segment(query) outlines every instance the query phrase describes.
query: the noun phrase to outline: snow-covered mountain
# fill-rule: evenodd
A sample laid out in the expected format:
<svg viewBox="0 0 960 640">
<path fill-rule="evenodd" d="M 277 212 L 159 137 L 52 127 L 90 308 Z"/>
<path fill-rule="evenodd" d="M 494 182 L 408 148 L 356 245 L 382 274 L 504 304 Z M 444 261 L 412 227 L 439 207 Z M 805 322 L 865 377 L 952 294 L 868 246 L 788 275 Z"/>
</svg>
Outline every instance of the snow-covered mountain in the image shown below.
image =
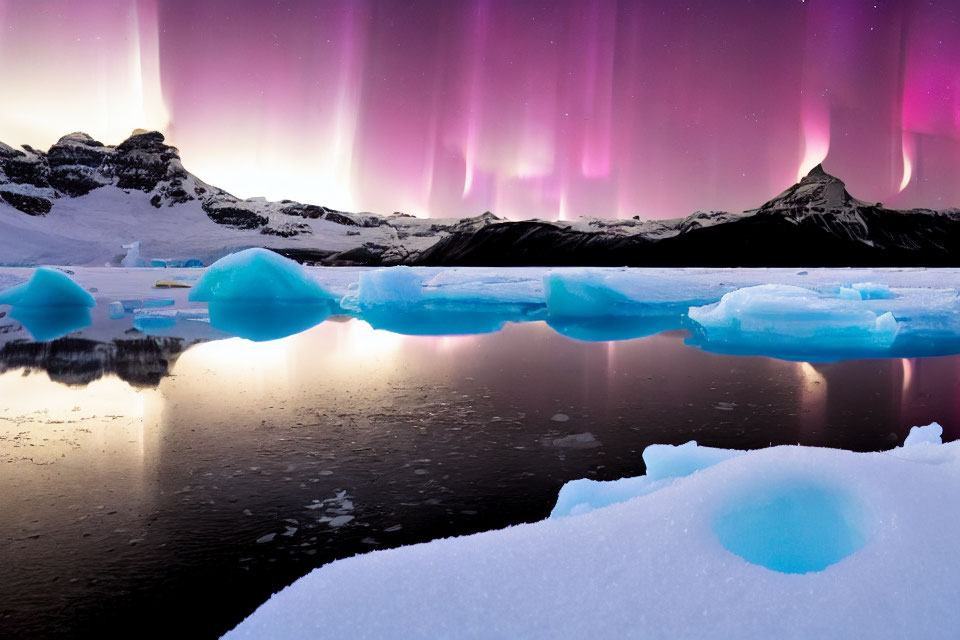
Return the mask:
<svg viewBox="0 0 960 640">
<path fill-rule="evenodd" d="M 573 222 L 505 221 L 490 213 L 464 219 L 422 219 L 398 212 L 388 216 L 348 212 L 287 200 L 271 202 L 261 198 L 240 199 L 197 178 L 183 167 L 177 149 L 166 144 L 161 133 L 138 130 L 116 147 L 103 144 L 82 133 L 67 134 L 45 152 L 25 145 L 19 150 L 0 143 L 0 265 L 27 265 L 45 263 L 88 265 L 116 264 L 123 254 L 121 245 L 140 240 L 146 258 L 195 259 L 208 263 L 232 251 L 253 246 L 268 247 L 305 262 L 334 265 L 630 265 L 634 266 L 915 265 L 956 265 L 959 252 L 960 211 L 894 210 L 852 198 L 841 181 L 817 167 L 799 182 L 759 208 L 740 213 L 697 212 L 685 218 L 670 220 L 637 220 L 583 219 Z"/>
</svg>

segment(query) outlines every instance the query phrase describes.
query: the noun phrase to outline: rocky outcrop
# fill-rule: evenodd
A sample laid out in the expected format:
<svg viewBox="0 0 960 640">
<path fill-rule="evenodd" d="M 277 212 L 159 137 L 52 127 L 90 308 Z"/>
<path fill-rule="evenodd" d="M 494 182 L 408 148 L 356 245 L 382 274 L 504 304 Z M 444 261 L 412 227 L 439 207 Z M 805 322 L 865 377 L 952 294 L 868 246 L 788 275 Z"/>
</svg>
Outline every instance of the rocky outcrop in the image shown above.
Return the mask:
<svg viewBox="0 0 960 640">
<path fill-rule="evenodd" d="M 350 212 L 287 200 L 272 203 L 263 198 L 242 199 L 198 179 L 183 167 L 177 149 L 167 144 L 162 133 L 139 130 L 117 146 L 105 145 L 83 133 L 68 134 L 44 152 L 25 146 L 19 150 L 0 143 L 0 206 L 10 206 L 27 215 L 41 217 L 54 213 L 57 199 L 80 198 L 109 185 L 144 203 L 142 193 L 160 216 L 170 207 L 191 207 L 201 226 L 208 224 L 201 216 L 229 230 L 260 232 L 254 236 L 218 235 L 217 251 L 257 244 L 301 257 L 304 261 L 332 265 L 423 265 L 548 266 L 583 265 L 666 266 L 960 266 L 960 210 L 893 210 L 851 197 L 842 181 L 816 166 L 808 175 L 760 207 L 742 212 L 700 211 L 678 220 L 594 219 L 566 222 L 502 220 L 490 212 L 464 219 L 422 220 L 399 212 L 389 216 Z M 42 247 L 32 255 L 47 255 Z M 161 233 L 171 234 L 167 224 Z"/>
</svg>

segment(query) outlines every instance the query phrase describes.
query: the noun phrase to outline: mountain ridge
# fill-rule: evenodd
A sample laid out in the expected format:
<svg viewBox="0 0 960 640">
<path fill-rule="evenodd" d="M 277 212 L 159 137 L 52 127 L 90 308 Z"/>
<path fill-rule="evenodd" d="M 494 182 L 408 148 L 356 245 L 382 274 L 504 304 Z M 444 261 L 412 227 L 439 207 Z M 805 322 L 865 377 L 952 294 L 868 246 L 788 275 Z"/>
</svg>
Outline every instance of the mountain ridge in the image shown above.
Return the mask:
<svg viewBox="0 0 960 640">
<path fill-rule="evenodd" d="M 196 177 L 183 167 L 177 148 L 169 145 L 161 132 L 138 130 L 118 145 L 106 145 L 79 131 L 65 135 L 44 152 L 24 144 L 20 151 L 0 142 L 0 232 L 5 221 L 14 235 L 20 230 L 24 248 L 0 237 L 0 264 L 24 264 L 59 261 L 69 264 L 117 263 L 119 244 L 142 239 L 145 252 L 172 257 L 198 257 L 207 262 L 239 248 L 262 245 L 305 262 L 328 265 L 559 266 L 955 266 L 960 260 L 960 210 L 892 209 L 851 197 L 842 181 L 817 165 L 807 175 L 759 207 L 738 213 L 709 211 L 669 220 L 583 218 L 577 221 L 503 220 L 489 212 L 469 218 L 422 219 L 397 212 L 390 216 L 349 212 L 289 200 L 241 199 Z M 52 249 L 42 249 L 44 235 L 51 237 Z"/>
</svg>

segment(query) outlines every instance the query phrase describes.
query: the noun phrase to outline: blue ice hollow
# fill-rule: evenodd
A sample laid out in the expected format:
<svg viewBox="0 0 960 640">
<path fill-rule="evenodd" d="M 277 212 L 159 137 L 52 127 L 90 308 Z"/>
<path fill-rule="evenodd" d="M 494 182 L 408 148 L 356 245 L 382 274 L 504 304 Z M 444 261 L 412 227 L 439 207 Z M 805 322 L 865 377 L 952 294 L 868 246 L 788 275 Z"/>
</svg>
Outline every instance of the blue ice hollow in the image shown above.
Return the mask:
<svg viewBox="0 0 960 640">
<path fill-rule="evenodd" d="M 57 270 L 42 267 L 35 269 L 30 279 L 26 282 L 0 292 L 0 304 L 7 304 L 19 307 L 62 307 L 66 306 L 81 307 L 94 307 L 96 303 L 92 295 L 75 282 L 67 275 Z"/>
<path fill-rule="evenodd" d="M 782 573 L 801 574 L 823 570 L 862 548 L 869 539 L 875 527 L 869 508 L 851 493 L 840 487 L 818 482 L 813 478 L 785 476 L 777 479 L 757 478 L 750 486 L 731 496 L 713 517 L 712 529 L 722 547 L 751 563 Z"/>
<path fill-rule="evenodd" d="M 865 301 L 842 291 L 832 295 L 790 285 L 761 285 L 738 289 L 724 295 L 718 303 L 688 309 L 689 318 L 696 323 L 693 336 L 688 343 L 708 350 L 735 353 L 744 355 L 759 354 L 801 360 L 815 360 L 888 354 L 900 330 L 900 325 L 890 311 L 879 315 L 865 305 Z"/>
<path fill-rule="evenodd" d="M 189 294 L 189 301 L 222 302 L 292 302 L 330 301 L 332 297 L 308 272 L 302 265 L 271 251 L 260 248 L 251 248 L 223 257 L 210 266 Z"/>
</svg>

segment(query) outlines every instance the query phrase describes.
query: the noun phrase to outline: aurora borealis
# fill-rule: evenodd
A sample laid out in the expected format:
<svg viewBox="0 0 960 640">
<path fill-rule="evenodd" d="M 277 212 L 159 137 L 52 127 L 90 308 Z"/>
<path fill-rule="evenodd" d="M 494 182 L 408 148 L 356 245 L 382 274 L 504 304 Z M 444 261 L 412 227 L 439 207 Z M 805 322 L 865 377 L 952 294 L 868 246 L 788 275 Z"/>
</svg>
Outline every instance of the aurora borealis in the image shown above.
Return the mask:
<svg viewBox="0 0 960 640">
<path fill-rule="evenodd" d="M 488 209 L 511 218 L 596 216 L 660 218 L 685 215 L 699 209 L 739 210 L 758 205 L 796 180 L 797 175 L 821 161 L 858 197 L 892 206 L 960 207 L 960 2 L 802 0 L 562 0 L 551 2 L 492 0 L 349 0 L 253 2 L 234 0 L 93 0 L 82 2 L 0 0 L 0 141 L 44 147 L 69 131 L 82 130 L 115 145 L 137 127 L 160 129 L 181 152 L 185 166 L 205 180 L 245 197 L 289 198 L 353 210 L 440 216 L 474 215 Z"/>
</svg>

